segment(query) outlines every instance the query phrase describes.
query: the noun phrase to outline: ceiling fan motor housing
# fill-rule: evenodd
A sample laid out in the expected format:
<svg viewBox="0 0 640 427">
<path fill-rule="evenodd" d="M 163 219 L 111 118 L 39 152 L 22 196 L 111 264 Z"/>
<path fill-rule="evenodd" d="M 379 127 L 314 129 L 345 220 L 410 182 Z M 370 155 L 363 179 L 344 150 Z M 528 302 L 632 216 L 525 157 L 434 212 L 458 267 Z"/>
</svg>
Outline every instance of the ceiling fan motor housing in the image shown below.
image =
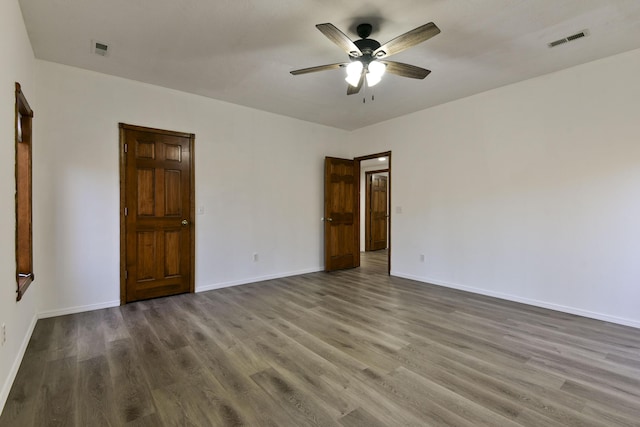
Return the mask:
<svg viewBox="0 0 640 427">
<path fill-rule="evenodd" d="M 367 23 L 357 25 L 357 31 L 358 35 L 361 39 L 353 42 L 360 50 L 362 53 L 362 58 L 360 59 L 362 62 L 369 63 L 373 58 L 373 52 L 381 46 L 380 43 L 375 40 L 368 38 L 371 33 L 372 29 L 372 25 Z"/>
<path fill-rule="evenodd" d="M 354 41 L 354 44 L 359 48 L 362 53 L 364 57 L 368 57 L 371 58 L 374 51 L 380 47 L 380 43 L 375 40 L 371 39 L 363 39 Z"/>
<path fill-rule="evenodd" d="M 362 23 L 357 26 L 356 31 L 358 35 L 361 39 L 364 39 L 368 38 L 372 31 L 372 25 L 368 23 Z"/>
</svg>

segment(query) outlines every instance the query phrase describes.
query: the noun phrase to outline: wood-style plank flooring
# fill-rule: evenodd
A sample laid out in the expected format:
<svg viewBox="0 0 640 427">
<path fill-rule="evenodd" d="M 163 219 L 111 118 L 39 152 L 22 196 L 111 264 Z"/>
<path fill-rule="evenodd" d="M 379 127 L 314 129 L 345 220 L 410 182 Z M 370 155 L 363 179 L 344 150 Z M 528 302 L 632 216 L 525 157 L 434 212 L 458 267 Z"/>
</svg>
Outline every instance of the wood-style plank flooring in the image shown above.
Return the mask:
<svg viewBox="0 0 640 427">
<path fill-rule="evenodd" d="M 362 268 L 334 273 L 316 273 L 208 292 L 140 302 L 120 307 L 38 321 L 0 420 L 0 426 L 305 426 L 309 425 L 338 426 L 640 426 L 640 330 L 387 276 L 384 251 L 364 256 Z"/>
</svg>

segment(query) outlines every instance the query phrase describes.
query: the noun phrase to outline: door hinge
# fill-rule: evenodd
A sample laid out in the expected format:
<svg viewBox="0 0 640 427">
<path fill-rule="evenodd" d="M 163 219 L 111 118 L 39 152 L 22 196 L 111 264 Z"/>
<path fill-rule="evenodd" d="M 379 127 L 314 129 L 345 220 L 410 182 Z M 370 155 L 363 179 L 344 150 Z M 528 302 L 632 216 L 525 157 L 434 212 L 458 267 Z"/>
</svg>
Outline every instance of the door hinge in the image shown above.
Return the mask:
<svg viewBox="0 0 640 427">
<path fill-rule="evenodd" d="M 124 209 L 124 216 L 127 216 L 128 214 L 128 209 L 126 206 Z"/>
<path fill-rule="evenodd" d="M 128 279 L 128 272 L 126 269 L 124 273 L 124 278 L 127 279 Z"/>
<path fill-rule="evenodd" d="M 126 142 L 124 145 L 124 153 L 127 153 L 128 151 L 128 145 Z"/>
</svg>

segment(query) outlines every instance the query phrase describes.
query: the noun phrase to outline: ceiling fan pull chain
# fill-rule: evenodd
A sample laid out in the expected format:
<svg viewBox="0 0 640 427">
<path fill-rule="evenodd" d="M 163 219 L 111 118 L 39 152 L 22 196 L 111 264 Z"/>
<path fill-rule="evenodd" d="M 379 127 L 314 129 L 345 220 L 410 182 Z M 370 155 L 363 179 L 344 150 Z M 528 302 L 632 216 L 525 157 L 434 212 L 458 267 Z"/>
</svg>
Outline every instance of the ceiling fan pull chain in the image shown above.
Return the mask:
<svg viewBox="0 0 640 427">
<path fill-rule="evenodd" d="M 375 101 L 375 97 L 373 93 L 371 96 L 371 101 L 373 102 Z M 363 96 L 363 104 L 366 103 L 366 96 L 367 95 Z"/>
</svg>

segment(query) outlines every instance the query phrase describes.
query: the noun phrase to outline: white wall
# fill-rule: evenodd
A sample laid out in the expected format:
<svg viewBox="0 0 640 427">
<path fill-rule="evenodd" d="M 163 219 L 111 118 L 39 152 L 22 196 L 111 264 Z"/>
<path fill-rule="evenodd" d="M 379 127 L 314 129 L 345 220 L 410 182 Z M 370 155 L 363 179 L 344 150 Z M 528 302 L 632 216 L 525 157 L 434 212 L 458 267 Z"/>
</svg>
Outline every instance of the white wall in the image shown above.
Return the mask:
<svg viewBox="0 0 640 427">
<path fill-rule="evenodd" d="M 44 112 L 36 124 L 36 133 L 47 137 L 33 155 L 40 163 L 34 181 L 41 214 L 36 219 L 36 233 L 42 238 L 36 248 L 41 261 L 39 276 L 44 293 L 40 310 L 43 316 L 119 304 L 119 207 L 118 122 L 195 133 L 196 205 L 205 207 L 205 214 L 196 216 L 196 291 L 280 276 L 320 270 L 323 265 L 322 237 L 323 159 L 325 155 L 344 155 L 347 134 L 343 131 L 150 85 L 38 60 L 36 75 L 39 108 Z M 259 253 L 259 262 L 253 262 L 253 252 Z"/>
<path fill-rule="evenodd" d="M 39 259 L 33 260 L 37 280 L 30 287 L 20 302 L 16 302 L 15 221 L 15 92 L 15 82 L 21 83 L 22 89 L 35 113 L 35 120 L 38 120 L 38 106 L 33 100 L 34 90 L 33 78 L 34 56 L 26 32 L 17 0 L 3 0 L 0 4 L 0 324 L 6 324 L 7 342 L 0 347 L 0 412 L 5 402 L 36 319 L 36 308 L 38 293 Z M 40 144 L 40 135 L 34 134 L 33 144 Z"/>
<path fill-rule="evenodd" d="M 392 274 L 553 308 L 640 327 L 640 118 L 640 49 L 542 77 L 511 85 L 356 131 L 350 136 L 355 154 L 387 150 L 393 151 L 393 212 L 399 205 L 404 213 L 392 215 Z M 419 262 L 419 254 L 426 254 L 426 262 Z"/>
</svg>

